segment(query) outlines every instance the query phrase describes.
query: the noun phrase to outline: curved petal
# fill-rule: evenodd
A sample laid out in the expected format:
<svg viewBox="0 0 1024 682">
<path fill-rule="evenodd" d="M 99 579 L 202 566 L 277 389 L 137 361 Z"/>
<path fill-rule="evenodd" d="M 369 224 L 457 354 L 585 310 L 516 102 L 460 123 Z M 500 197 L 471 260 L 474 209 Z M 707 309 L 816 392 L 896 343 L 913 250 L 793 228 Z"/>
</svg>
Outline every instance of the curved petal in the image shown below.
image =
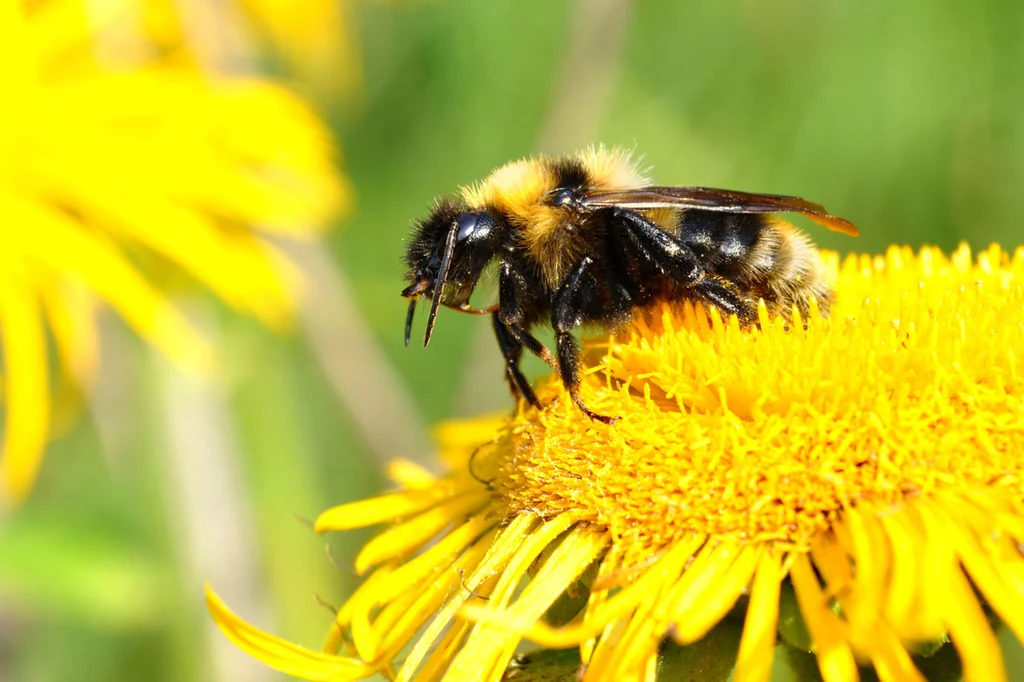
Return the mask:
<svg viewBox="0 0 1024 682">
<path fill-rule="evenodd" d="M 225 636 L 241 649 L 280 672 L 314 682 L 343 682 L 365 678 L 375 673 L 377 668 L 355 659 L 322 653 L 305 648 L 269 634 L 247 623 L 230 610 L 208 584 L 206 590 L 206 603 L 213 619 Z"/>
<path fill-rule="evenodd" d="M 182 315 L 168 300 L 153 288 L 110 242 L 83 230 L 69 218 L 47 206 L 12 199 L 6 202 L 7 217 L 12 223 L 28 226 L 19 237 L 26 254 L 53 271 L 76 275 L 92 290 L 116 309 L 119 313 L 138 333 L 160 349 L 170 358 L 185 367 L 202 373 L 209 367 L 210 349 Z"/>
<path fill-rule="evenodd" d="M 50 406 L 45 336 L 39 303 L 31 287 L 13 277 L 7 277 L 0 285 L 0 339 L 3 345 L 4 377 L 4 398 L 6 402 L 6 419 L 0 463 L 0 502 L 7 504 L 21 502 L 31 488 L 37 475 L 49 428 Z"/>
</svg>

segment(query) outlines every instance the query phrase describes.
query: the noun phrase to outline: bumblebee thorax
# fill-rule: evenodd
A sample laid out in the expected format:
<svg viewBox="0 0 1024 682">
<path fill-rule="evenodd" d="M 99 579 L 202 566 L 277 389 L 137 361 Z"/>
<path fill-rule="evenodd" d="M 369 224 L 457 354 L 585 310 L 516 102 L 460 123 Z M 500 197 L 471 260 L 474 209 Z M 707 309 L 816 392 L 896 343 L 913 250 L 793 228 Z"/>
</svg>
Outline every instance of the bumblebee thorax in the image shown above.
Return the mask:
<svg viewBox="0 0 1024 682">
<path fill-rule="evenodd" d="M 532 217 L 534 209 L 541 204 L 545 196 L 554 186 L 554 180 L 547 165 L 536 159 L 526 159 L 506 164 L 495 170 L 482 182 L 461 188 L 461 196 L 471 209 L 478 210 L 493 209 L 507 216 L 514 222 L 524 222 Z"/>
</svg>

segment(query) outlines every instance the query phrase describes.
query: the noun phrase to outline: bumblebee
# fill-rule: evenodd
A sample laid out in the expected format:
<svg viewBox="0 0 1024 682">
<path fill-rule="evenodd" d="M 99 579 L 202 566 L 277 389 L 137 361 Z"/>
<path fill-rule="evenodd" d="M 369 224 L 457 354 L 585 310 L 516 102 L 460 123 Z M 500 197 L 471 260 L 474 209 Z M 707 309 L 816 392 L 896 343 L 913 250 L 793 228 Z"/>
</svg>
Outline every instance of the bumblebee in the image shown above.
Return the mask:
<svg viewBox="0 0 1024 682">
<path fill-rule="evenodd" d="M 539 407 L 538 400 L 519 366 L 524 347 L 556 369 L 576 405 L 590 418 L 611 424 L 615 418 L 591 411 L 580 398 L 581 346 L 571 332 L 586 322 L 613 328 L 627 321 L 634 310 L 658 299 L 698 299 L 747 324 L 753 323 L 760 298 L 775 312 L 806 311 L 812 296 L 826 312 L 832 291 L 820 272 L 816 248 L 806 236 L 771 213 L 797 212 L 830 229 L 855 236 L 859 233 L 852 223 L 827 213 L 822 206 L 795 197 L 706 188 L 650 185 L 626 151 L 592 148 L 571 157 L 526 159 L 503 165 L 478 184 L 462 188 L 456 196 L 439 200 L 427 218 L 418 222 L 405 254 L 409 284 L 401 294 L 409 300 L 404 343 L 409 344 L 416 305 L 420 296 L 431 299 L 423 342 L 429 343 L 440 305 L 468 313 L 490 314 L 513 394 Z M 468 301 L 487 266 L 496 261 L 498 272 L 498 303 L 490 308 L 473 308 Z M 546 321 L 554 328 L 555 354 L 530 333 L 535 326 Z"/>
</svg>

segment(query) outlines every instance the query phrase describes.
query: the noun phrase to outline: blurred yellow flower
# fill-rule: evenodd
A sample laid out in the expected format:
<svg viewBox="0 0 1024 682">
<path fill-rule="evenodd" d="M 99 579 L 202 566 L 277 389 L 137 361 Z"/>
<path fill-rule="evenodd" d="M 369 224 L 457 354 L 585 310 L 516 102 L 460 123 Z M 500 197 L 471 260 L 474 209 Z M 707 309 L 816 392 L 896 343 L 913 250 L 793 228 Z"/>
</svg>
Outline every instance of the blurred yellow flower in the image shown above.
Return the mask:
<svg viewBox="0 0 1024 682">
<path fill-rule="evenodd" d="M 3 347 L 3 393 L 6 415 L 0 475 L 0 496 L 8 503 L 23 499 L 35 479 L 50 426 L 46 328 L 52 333 L 62 368 L 75 383 L 87 383 L 97 362 L 95 303 L 111 306 L 133 329 L 180 364 L 200 370 L 208 361 L 209 349 L 152 278 L 143 273 L 142 264 L 181 271 L 237 309 L 278 327 L 290 317 L 299 277 L 271 239 L 280 236 L 310 238 L 348 201 L 348 190 L 335 173 L 327 130 L 303 105 L 285 91 L 259 80 L 210 78 L 192 70 L 153 67 L 114 72 L 99 70 L 87 50 L 85 25 L 75 2 L 5 3 L 0 11 L 0 77 L 6 104 L 0 111 L 0 341 Z"/>
<path fill-rule="evenodd" d="M 208 66 L 229 66 L 240 58 L 252 58 L 256 47 L 269 47 L 271 55 L 281 58 L 301 80 L 314 86 L 318 90 L 348 97 L 357 94 L 362 85 L 361 59 L 355 34 L 352 30 L 351 3 L 346 0 L 229 0 L 213 3 L 206 0 L 105 0 L 105 6 L 142 4 L 141 29 L 158 46 L 171 51 L 182 50 Z"/>
<path fill-rule="evenodd" d="M 272 43 L 278 52 L 291 63 L 305 79 L 322 88 L 329 86 L 338 93 L 351 94 L 361 88 L 361 62 L 358 46 L 351 28 L 351 3 L 346 0 L 303 0 L 285 3 L 274 0 L 244 0 L 243 5 L 247 15 L 255 25 Z"/>
<path fill-rule="evenodd" d="M 210 590 L 207 602 L 218 625 L 235 644 L 276 669 L 311 680 L 350 680 L 378 671 L 398 680 L 500 680 L 523 638 L 548 648 L 580 648 L 583 680 L 654 680 L 659 644 L 668 636 L 684 646 L 700 639 L 746 596 L 746 614 L 734 677 L 736 681 L 768 680 L 777 636 L 781 589 L 791 584 L 822 675 L 829 682 L 856 680 L 866 664 L 884 680 L 922 680 L 910 652 L 917 644 L 951 638 L 969 680 L 1005 680 L 1000 648 L 983 611 L 982 599 L 1018 637 L 1024 636 L 1024 381 L 1024 248 L 1011 256 L 992 246 L 975 261 L 965 246 L 953 254 L 893 248 L 883 257 L 824 257 L 837 282 L 832 318 L 771 319 L 762 306 L 759 328 L 748 330 L 689 304 L 655 310 L 607 343 L 589 346 L 603 355 L 587 378 L 585 400 L 599 412 L 622 417 L 612 428 L 582 417 L 556 378 L 539 391 L 549 407 L 508 417 L 442 426 L 440 442 L 451 473 L 439 479 L 405 462 L 392 467 L 398 492 L 328 510 L 315 523 L 319 532 L 391 523 L 359 553 L 355 569 L 370 576 L 338 612 L 322 654 L 277 639 L 238 619 Z M 575 596 L 578 613 L 552 621 L 552 605 Z"/>
</svg>

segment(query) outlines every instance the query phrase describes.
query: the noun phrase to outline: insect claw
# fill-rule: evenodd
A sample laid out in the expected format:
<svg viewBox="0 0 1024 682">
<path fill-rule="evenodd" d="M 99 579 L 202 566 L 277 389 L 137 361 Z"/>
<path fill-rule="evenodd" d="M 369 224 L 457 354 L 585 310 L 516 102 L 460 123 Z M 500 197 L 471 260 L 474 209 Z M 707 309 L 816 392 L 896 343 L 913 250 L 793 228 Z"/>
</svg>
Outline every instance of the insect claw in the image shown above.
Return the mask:
<svg viewBox="0 0 1024 682">
<path fill-rule="evenodd" d="M 588 417 L 593 420 L 601 422 L 608 425 L 612 425 L 622 417 L 616 416 L 608 416 L 595 413 L 586 406 L 579 397 L 573 396 L 573 400 L 579 409 Z"/>
</svg>

